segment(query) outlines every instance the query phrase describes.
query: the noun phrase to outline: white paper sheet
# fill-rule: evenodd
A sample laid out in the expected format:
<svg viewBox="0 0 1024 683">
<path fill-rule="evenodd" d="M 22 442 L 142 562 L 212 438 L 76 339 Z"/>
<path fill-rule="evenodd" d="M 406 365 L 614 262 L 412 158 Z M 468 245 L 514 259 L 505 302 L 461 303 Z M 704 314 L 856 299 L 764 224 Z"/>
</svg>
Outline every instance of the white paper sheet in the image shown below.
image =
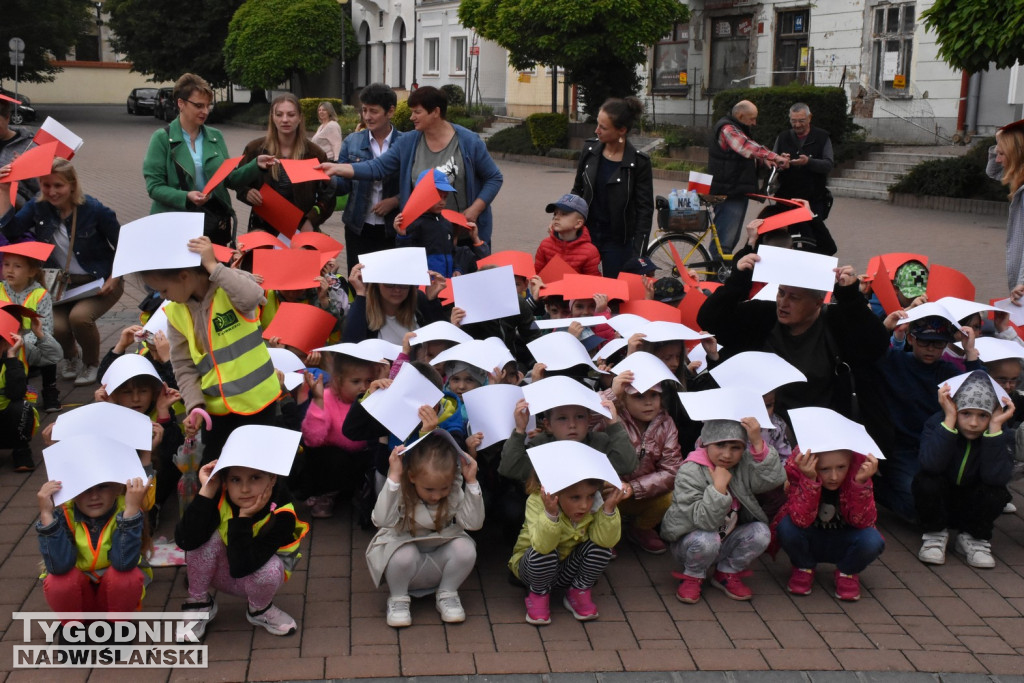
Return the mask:
<svg viewBox="0 0 1024 683">
<path fill-rule="evenodd" d="M 748 389 L 759 395 L 764 395 L 785 384 L 808 381 L 806 376 L 795 367 L 774 353 L 750 351 L 738 354 L 726 360 L 709 372 L 721 388 L 733 388 Z"/>
<path fill-rule="evenodd" d="M 204 219 L 202 212 L 167 212 L 150 215 L 121 226 L 111 276 L 116 277 L 131 273 L 149 270 L 196 267 L 201 264 L 201 255 L 189 251 L 187 247 L 188 241 L 202 236 Z"/>
<path fill-rule="evenodd" d="M 162 331 L 166 336 L 168 325 L 168 319 L 164 308 L 167 302 L 163 300 L 159 305 L 156 311 L 152 314 L 143 327 L 143 331 L 155 334 Z"/>
<path fill-rule="evenodd" d="M 826 408 L 814 407 L 790 409 L 789 414 L 798 445 L 802 452 L 808 450 L 818 454 L 835 450 L 850 450 L 864 455 L 871 454 L 880 460 L 884 459 L 884 455 L 862 425 Z"/>
<path fill-rule="evenodd" d="M 648 324 L 650 321 L 643 317 L 635 314 L 626 313 L 614 316 L 606 322 L 622 337 L 627 339 L 635 333 L 641 331 L 644 325 Z"/>
<path fill-rule="evenodd" d="M 419 247 L 404 247 L 359 255 L 359 263 L 363 264 L 362 277 L 364 283 L 374 283 L 418 286 L 431 284 L 425 248 Z"/>
<path fill-rule="evenodd" d="M 1010 321 L 1015 325 L 1024 325 L 1024 306 L 1016 305 L 1008 298 L 994 302 L 994 306 L 997 310 L 1008 313 Z"/>
<path fill-rule="evenodd" d="M 438 366 L 444 363 L 455 360 L 466 362 L 489 373 L 493 372 L 495 368 L 503 368 L 506 364 L 515 360 L 513 356 L 501 340 L 495 337 L 491 337 L 483 340 L 472 340 L 447 349 L 436 356 L 430 363 L 434 366 Z"/>
<path fill-rule="evenodd" d="M 598 479 L 616 486 L 621 486 L 621 479 L 605 454 L 580 442 L 568 441 L 558 441 L 531 448 L 527 448 L 526 452 L 545 491 L 555 493 L 586 479 Z"/>
<path fill-rule="evenodd" d="M 695 392 L 679 392 L 678 395 L 691 420 L 704 421 L 718 419 L 726 419 L 738 421 L 746 417 L 754 417 L 763 428 L 770 426 L 770 418 L 764 405 L 762 395 L 748 389 L 728 388 L 721 388 Z"/>
<path fill-rule="evenodd" d="M 267 348 L 275 369 L 284 372 L 301 372 L 306 369 L 302 360 L 297 355 L 286 349 L 278 348 Z"/>
<path fill-rule="evenodd" d="M 633 371 L 634 379 L 631 385 L 638 393 L 643 393 L 658 383 L 668 380 L 679 383 L 676 377 L 662 360 L 650 353 L 639 351 L 629 355 L 611 370 L 617 375 L 625 371 Z"/>
<path fill-rule="evenodd" d="M 410 364 L 406 363 L 402 366 L 391 385 L 386 389 L 376 391 L 364 400 L 362 404 L 366 411 L 403 442 L 420 422 L 418 411 L 422 405 L 433 406 L 443 397 L 443 392 L 439 389 Z"/>
<path fill-rule="evenodd" d="M 105 282 L 104 278 L 97 278 L 96 280 L 74 287 L 65 290 L 63 294 L 58 301 L 61 303 L 68 303 L 98 294 Z"/>
<path fill-rule="evenodd" d="M 519 386 L 504 384 L 495 384 L 480 387 L 463 394 L 471 431 L 483 433 L 482 449 L 509 438 L 515 426 L 514 413 L 515 403 L 524 397 L 523 389 Z M 531 415 L 527 430 L 529 432 L 535 429 L 535 417 Z"/>
<path fill-rule="evenodd" d="M 267 425 L 244 425 L 237 428 L 229 435 L 212 474 L 216 474 L 225 467 L 240 466 L 284 476 L 289 474 L 302 436 L 301 432 Z"/>
<path fill-rule="evenodd" d="M 579 365 L 585 365 L 601 373 L 592 361 L 586 349 L 580 341 L 568 332 L 556 331 L 538 338 L 526 345 L 536 362 L 544 364 L 548 370 L 560 370 Z"/>
<path fill-rule="evenodd" d="M 590 327 L 601 324 L 607 324 L 610 320 L 602 316 L 589 316 L 587 317 L 553 319 L 537 320 L 534 324 L 537 329 L 545 330 L 550 329 L 562 329 L 567 328 L 574 322 L 579 322 L 582 327 Z"/>
<path fill-rule="evenodd" d="M 452 278 L 451 283 L 455 307 L 463 309 L 466 314 L 461 324 L 469 324 L 518 315 L 520 311 L 520 302 L 515 283 L 515 277 L 511 266 L 496 267 Z"/>
<path fill-rule="evenodd" d="M 382 339 L 366 339 L 357 343 L 341 343 L 314 349 L 314 351 L 336 353 L 373 362 L 392 361 L 396 359 L 401 352 L 401 347 Z"/>
<path fill-rule="evenodd" d="M 764 287 L 759 290 L 750 300 L 763 301 L 770 301 L 774 302 L 777 300 L 778 284 L 772 283 L 766 283 Z"/>
<path fill-rule="evenodd" d="M 101 379 L 101 383 L 109 395 L 130 378 L 141 375 L 146 375 L 154 378 L 162 384 L 163 382 L 152 362 L 145 356 L 132 353 L 125 353 L 111 363 Z"/>
<path fill-rule="evenodd" d="M 94 433 L 87 433 L 66 438 L 43 450 L 47 481 L 61 481 L 62 488 L 53 495 L 54 504 L 59 506 L 95 485 L 106 482 L 124 484 L 133 478 L 148 479 L 135 449 L 123 442 L 108 436 Z"/>
<path fill-rule="evenodd" d="M 975 340 L 975 347 L 979 354 L 980 360 L 985 363 L 988 363 L 1010 358 L 1016 358 L 1024 360 L 1024 346 L 1015 340 L 1007 340 L 990 337 L 981 337 Z"/>
<path fill-rule="evenodd" d="M 936 302 L 928 302 L 908 310 L 906 318 L 901 320 L 899 324 L 907 324 L 928 317 L 938 316 L 947 319 L 954 327 L 956 331 L 960 329 L 959 319 L 948 309 L 944 306 Z"/>
<path fill-rule="evenodd" d="M 943 297 L 934 302 L 944 307 L 959 321 L 978 313 L 999 310 L 993 306 L 954 297 Z"/>
<path fill-rule="evenodd" d="M 711 334 L 698 332 L 681 323 L 675 323 L 663 321 L 652 321 L 644 325 L 639 331 L 644 334 L 645 341 L 654 343 L 668 341 L 689 341 L 710 338 Z"/>
<path fill-rule="evenodd" d="M 446 321 L 436 321 L 415 330 L 415 335 L 410 340 L 410 345 L 416 345 L 436 341 L 449 341 L 458 344 L 472 341 L 473 337 L 451 323 Z"/>
<path fill-rule="evenodd" d="M 831 292 L 835 284 L 835 274 L 834 269 L 838 267 L 838 258 L 808 252 L 761 245 L 757 252 L 761 259 L 754 264 L 753 281 Z"/>
<path fill-rule="evenodd" d="M 698 374 L 707 369 L 707 353 L 703 346 L 704 345 L 698 345 L 687 353 L 687 359 L 691 362 L 698 362 L 700 363 L 694 372 Z M 716 348 L 719 352 L 723 348 L 721 345 L 716 344 Z"/>
<path fill-rule="evenodd" d="M 61 441 L 83 434 L 103 434 L 139 450 L 152 450 L 152 423 L 148 415 L 109 402 L 97 402 L 88 404 L 59 415 L 54 425 L 51 436 L 54 441 Z"/>
<path fill-rule="evenodd" d="M 416 447 L 424 440 L 431 436 L 439 436 L 449 443 L 458 453 L 462 461 L 471 461 L 471 457 L 459 445 L 451 434 L 443 428 L 435 428 L 434 430 L 420 437 L 404 448 L 403 455 Z"/>
<path fill-rule="evenodd" d="M 627 346 L 629 340 L 622 338 L 614 338 L 605 344 L 592 356 L 592 360 L 595 361 L 608 358 L 621 349 Z"/>
<path fill-rule="evenodd" d="M 967 379 L 976 371 L 972 371 L 951 378 L 935 386 L 940 387 L 944 384 L 948 384 L 950 388 L 950 394 L 953 398 Z M 1008 393 L 993 379 L 985 373 L 985 377 L 989 380 L 998 400 L 999 404 L 1003 406 L 1003 398 L 1009 398 Z"/>
<path fill-rule="evenodd" d="M 601 403 L 601 396 L 597 393 L 569 377 L 555 376 L 542 379 L 522 387 L 523 396 L 528 402 L 531 415 L 535 415 L 555 407 L 569 405 L 579 405 L 611 419 L 611 413 Z"/>
</svg>

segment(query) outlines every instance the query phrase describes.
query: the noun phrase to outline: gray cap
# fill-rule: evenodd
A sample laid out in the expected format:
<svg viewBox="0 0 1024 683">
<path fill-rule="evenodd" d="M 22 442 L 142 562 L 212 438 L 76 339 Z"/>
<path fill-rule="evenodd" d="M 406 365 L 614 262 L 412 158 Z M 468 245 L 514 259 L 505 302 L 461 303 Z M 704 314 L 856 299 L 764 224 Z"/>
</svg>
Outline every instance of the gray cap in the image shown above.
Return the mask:
<svg viewBox="0 0 1024 683">
<path fill-rule="evenodd" d="M 975 370 L 964 382 L 953 397 L 958 411 L 972 409 L 981 410 L 991 415 L 998 405 L 998 398 L 988 375 L 980 370 Z"/>
<path fill-rule="evenodd" d="M 733 420 L 723 419 L 705 420 L 700 436 L 700 441 L 704 446 L 725 441 L 736 441 L 747 442 L 747 434 L 746 430 L 740 422 Z"/>
<path fill-rule="evenodd" d="M 586 221 L 588 214 L 588 205 L 582 197 L 572 194 L 565 194 L 560 199 L 555 202 L 548 204 L 544 210 L 548 213 L 553 213 L 556 208 L 566 212 L 579 212 Z"/>
</svg>

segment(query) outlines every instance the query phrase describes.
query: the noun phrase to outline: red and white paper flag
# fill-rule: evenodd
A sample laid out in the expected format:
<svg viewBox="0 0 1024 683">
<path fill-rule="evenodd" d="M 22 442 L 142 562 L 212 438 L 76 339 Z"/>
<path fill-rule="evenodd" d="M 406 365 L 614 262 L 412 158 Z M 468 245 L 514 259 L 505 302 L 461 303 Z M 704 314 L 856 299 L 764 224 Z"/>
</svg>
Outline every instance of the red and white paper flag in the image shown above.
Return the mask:
<svg viewBox="0 0 1024 683">
<path fill-rule="evenodd" d="M 713 175 L 690 171 L 687 190 L 696 190 L 698 194 L 710 194 Z"/>
<path fill-rule="evenodd" d="M 83 144 L 83 139 L 51 117 L 47 117 L 33 139 L 36 144 L 41 145 L 54 141 L 58 143 L 56 156 L 71 160 Z"/>
</svg>

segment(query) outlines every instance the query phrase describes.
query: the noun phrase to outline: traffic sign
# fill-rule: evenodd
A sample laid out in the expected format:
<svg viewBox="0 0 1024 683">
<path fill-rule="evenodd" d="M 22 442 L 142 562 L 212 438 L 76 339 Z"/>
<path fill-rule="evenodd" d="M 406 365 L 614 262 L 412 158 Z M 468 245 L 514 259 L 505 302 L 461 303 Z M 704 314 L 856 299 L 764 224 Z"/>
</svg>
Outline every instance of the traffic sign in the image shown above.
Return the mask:
<svg viewBox="0 0 1024 683">
<path fill-rule="evenodd" d="M 24 65 L 24 53 L 16 51 L 9 51 L 10 64 L 13 66 L 19 66 L 19 67 Z"/>
<path fill-rule="evenodd" d="M 10 50 L 17 52 L 22 52 L 25 48 L 25 42 L 19 37 L 12 37 L 9 41 L 8 45 Z"/>
</svg>

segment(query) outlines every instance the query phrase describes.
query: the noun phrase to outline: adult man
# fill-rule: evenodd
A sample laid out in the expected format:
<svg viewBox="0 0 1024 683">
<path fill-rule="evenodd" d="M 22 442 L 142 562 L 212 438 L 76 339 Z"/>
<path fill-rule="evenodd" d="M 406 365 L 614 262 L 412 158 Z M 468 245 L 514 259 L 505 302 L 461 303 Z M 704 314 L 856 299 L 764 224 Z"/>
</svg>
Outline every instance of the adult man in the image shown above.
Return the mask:
<svg viewBox="0 0 1024 683">
<path fill-rule="evenodd" d="M 32 144 L 32 136 L 20 128 L 13 128 L 9 126 L 14 104 L 6 99 L 0 99 L 0 167 L 10 164 L 17 156 L 25 152 Z M 24 204 L 39 192 L 38 180 L 33 178 L 24 180 L 19 183 L 15 209 L 20 209 Z"/>
<path fill-rule="evenodd" d="M 393 228 L 393 221 L 398 209 L 398 172 L 376 181 L 345 179 L 337 176 L 334 180 L 338 195 L 349 194 L 349 200 L 342 217 L 345 228 L 346 253 L 349 272 L 355 266 L 360 255 L 395 247 L 396 234 Z M 344 140 L 339 157 L 341 163 L 354 163 L 381 157 L 401 134 L 390 124 L 397 104 L 397 94 L 386 84 L 372 83 L 364 88 L 360 94 L 362 120 L 367 129 L 349 135 Z"/>
<path fill-rule="evenodd" d="M 715 124 L 709 147 L 708 173 L 713 176 L 711 195 L 724 195 L 728 198 L 715 209 L 715 220 L 723 249 L 729 253 L 733 250 L 746 214 L 748 200 L 746 194 L 757 192 L 757 161 L 784 169 L 789 166 L 789 157 L 771 151 L 751 139 L 751 128 L 757 124 L 758 109 L 751 101 L 743 100 L 734 105 L 729 115 L 723 117 Z"/>
<path fill-rule="evenodd" d="M 824 220 L 831 208 L 826 185 L 827 177 L 834 166 L 833 150 L 829 134 L 822 129 L 811 126 L 812 113 L 806 103 L 796 103 L 788 110 L 791 129 L 780 134 L 774 145 L 774 152 L 790 156 L 789 167 L 780 173 L 780 184 L 775 196 L 786 198 L 802 198 L 809 200 L 811 211 Z"/>
</svg>

